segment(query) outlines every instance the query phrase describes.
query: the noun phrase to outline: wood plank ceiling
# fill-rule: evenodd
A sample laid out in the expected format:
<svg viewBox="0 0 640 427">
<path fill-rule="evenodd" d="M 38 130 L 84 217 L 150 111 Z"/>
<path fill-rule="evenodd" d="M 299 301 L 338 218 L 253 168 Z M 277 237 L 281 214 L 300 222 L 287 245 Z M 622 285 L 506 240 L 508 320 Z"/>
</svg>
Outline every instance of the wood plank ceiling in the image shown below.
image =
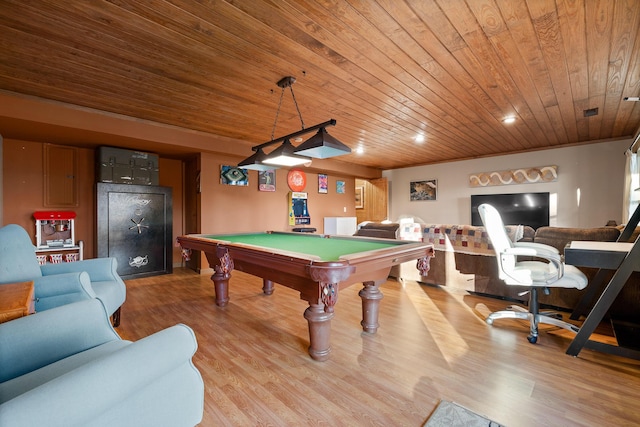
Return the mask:
<svg viewBox="0 0 640 427">
<path fill-rule="evenodd" d="M 334 118 L 338 124 L 328 131 L 353 149 L 354 153 L 336 159 L 386 169 L 600 141 L 612 138 L 632 138 L 640 127 L 640 103 L 622 100 L 640 95 L 640 2 L 636 0 L 231 0 L 112 0 L 108 1 L 0 0 L 0 89 L 225 136 L 249 147 L 270 140 L 281 92 L 276 82 L 289 74 L 298 80 L 292 87 L 306 127 Z M 286 90 L 275 130 L 276 138 L 302 128 L 291 94 Z M 501 120 L 515 115 L 515 123 L 506 126 Z M 585 117 L 584 110 L 597 109 L 597 115 Z M 425 142 L 416 142 L 417 135 L 424 135 Z"/>
</svg>

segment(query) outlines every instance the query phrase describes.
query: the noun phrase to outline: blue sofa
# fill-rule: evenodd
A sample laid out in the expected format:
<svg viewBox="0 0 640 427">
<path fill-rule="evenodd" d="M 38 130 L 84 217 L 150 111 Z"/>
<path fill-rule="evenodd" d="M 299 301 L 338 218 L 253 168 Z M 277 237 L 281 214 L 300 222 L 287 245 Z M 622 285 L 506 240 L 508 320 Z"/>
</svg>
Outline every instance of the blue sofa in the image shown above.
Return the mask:
<svg viewBox="0 0 640 427">
<path fill-rule="evenodd" d="M 117 263 L 115 258 L 101 258 L 56 264 L 47 264 L 40 267 L 35 254 L 35 247 L 26 231 L 20 225 L 10 224 L 0 228 L 0 284 L 33 281 L 36 301 L 35 306 L 36 313 L 66 304 L 87 299 L 98 298 L 102 300 L 109 315 L 113 315 L 113 322 L 115 326 L 119 326 L 120 316 L 120 308 L 126 299 L 126 286 L 117 273 Z"/>
<path fill-rule="evenodd" d="M 175 325 L 135 342 L 122 340 L 112 327 L 103 303 L 96 298 L 66 305 L 0 324 L 0 426 L 32 426 L 63 427 L 80 426 L 165 426 L 169 427 L 194 426 L 202 421 L 204 399 L 204 384 L 199 372 L 191 361 L 198 346 L 193 331 L 185 325 Z"/>
</svg>

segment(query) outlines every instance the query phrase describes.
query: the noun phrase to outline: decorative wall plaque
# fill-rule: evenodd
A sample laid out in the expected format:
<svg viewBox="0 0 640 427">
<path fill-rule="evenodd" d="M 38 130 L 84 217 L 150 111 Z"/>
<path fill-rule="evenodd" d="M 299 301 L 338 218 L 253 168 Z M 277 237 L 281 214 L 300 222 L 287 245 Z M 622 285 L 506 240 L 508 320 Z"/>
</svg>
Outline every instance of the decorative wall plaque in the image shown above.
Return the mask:
<svg viewBox="0 0 640 427">
<path fill-rule="evenodd" d="M 469 185 L 472 187 L 482 187 L 502 185 L 524 184 L 528 183 L 553 182 L 557 181 L 558 175 L 558 167 L 554 165 L 550 166 L 525 168 L 507 170 L 490 172 L 482 172 L 469 175 Z"/>
</svg>

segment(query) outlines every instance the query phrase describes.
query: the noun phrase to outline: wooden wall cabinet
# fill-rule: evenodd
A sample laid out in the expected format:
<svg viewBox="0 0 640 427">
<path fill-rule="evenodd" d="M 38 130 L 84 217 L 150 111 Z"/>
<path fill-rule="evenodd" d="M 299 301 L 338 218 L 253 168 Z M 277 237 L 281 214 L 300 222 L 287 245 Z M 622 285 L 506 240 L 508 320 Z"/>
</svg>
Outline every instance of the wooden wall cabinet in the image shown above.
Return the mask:
<svg viewBox="0 0 640 427">
<path fill-rule="evenodd" d="M 44 144 L 44 206 L 49 207 L 73 207 L 78 206 L 78 184 L 77 180 L 78 158 L 77 148 L 73 147 L 50 144 Z"/>
</svg>

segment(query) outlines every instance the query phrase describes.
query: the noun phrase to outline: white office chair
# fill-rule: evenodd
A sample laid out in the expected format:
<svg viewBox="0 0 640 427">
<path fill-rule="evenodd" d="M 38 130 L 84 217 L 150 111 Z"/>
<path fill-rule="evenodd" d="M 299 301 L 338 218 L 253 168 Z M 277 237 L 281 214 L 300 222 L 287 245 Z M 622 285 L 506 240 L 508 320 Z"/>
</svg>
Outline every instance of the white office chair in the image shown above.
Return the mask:
<svg viewBox="0 0 640 427">
<path fill-rule="evenodd" d="M 585 289 L 587 282 L 587 278 L 580 270 L 573 266 L 564 264 L 558 251 L 551 246 L 530 242 L 512 242 L 506 231 L 499 212 L 492 206 L 488 204 L 483 204 L 477 207 L 496 254 L 499 270 L 499 276 L 508 285 L 527 287 L 529 294 L 528 310 L 519 306 L 509 306 L 506 310 L 491 313 L 485 321 L 491 325 L 495 319 L 505 318 L 530 320 L 530 334 L 527 338 L 531 344 L 537 342 L 538 332 L 538 323 L 550 324 L 577 333 L 579 328 L 567 322 L 562 321 L 562 316 L 557 312 L 539 312 L 538 292 L 540 288 L 548 295 L 550 287 Z M 525 257 L 539 259 L 531 261 L 519 261 L 517 257 Z"/>
</svg>

